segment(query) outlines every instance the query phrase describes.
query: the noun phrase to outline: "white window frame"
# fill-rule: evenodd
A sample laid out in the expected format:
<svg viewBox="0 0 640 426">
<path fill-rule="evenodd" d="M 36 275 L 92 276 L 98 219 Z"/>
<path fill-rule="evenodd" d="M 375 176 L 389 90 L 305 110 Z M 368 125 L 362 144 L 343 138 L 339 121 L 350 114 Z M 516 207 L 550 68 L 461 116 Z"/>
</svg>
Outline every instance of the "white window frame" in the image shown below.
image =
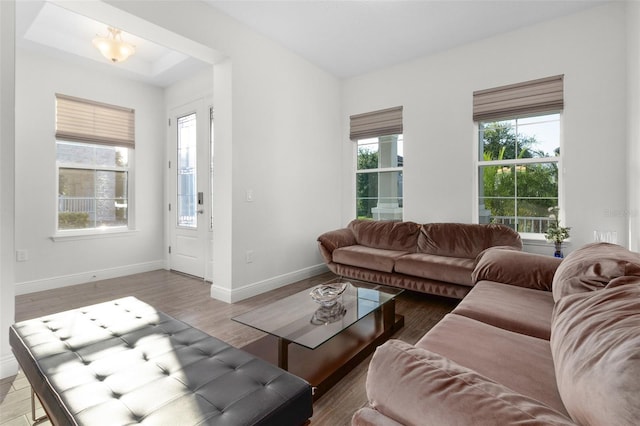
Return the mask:
<svg viewBox="0 0 640 426">
<path fill-rule="evenodd" d="M 90 239 L 100 237 L 116 236 L 136 232 L 135 223 L 135 202 L 134 198 L 135 164 L 135 149 L 123 146 L 119 147 L 128 150 L 128 167 L 119 167 L 101 166 L 89 167 L 85 164 L 61 162 L 56 159 L 56 179 L 54 209 L 55 213 L 54 232 L 51 238 L 54 241 L 58 241 L 84 239 Z M 79 229 L 71 229 L 67 230 L 58 228 L 59 222 L 59 186 L 60 168 L 83 170 L 108 171 L 123 171 L 127 172 L 127 224 L 128 225 Z M 57 154 L 58 142 L 91 145 L 99 146 L 99 144 L 88 142 L 68 141 L 60 139 L 56 139 L 56 158 Z"/>
<path fill-rule="evenodd" d="M 354 217 L 358 218 L 357 204 L 358 198 L 357 189 L 357 179 L 359 174 L 394 172 L 402 172 L 402 182 L 404 186 L 404 135 L 401 133 L 395 135 L 402 138 L 403 148 L 403 166 L 368 169 L 358 169 L 358 153 L 361 141 L 372 139 L 377 139 L 378 151 L 379 153 L 380 146 L 379 137 L 374 137 L 363 139 L 359 139 L 355 141 L 354 156 L 355 160 L 354 165 L 354 188 L 355 192 L 354 194 L 353 205 L 355 209 Z M 402 217 L 400 220 L 404 219 L 404 187 L 403 191 L 402 197 L 397 197 L 402 199 Z"/>
<path fill-rule="evenodd" d="M 491 120 L 494 121 L 510 120 L 554 114 L 559 114 L 559 139 L 560 155 L 556 157 L 551 157 L 529 158 L 500 160 L 484 161 L 480 160 L 480 145 L 479 122 L 474 120 L 473 155 L 474 168 L 473 179 L 473 194 L 474 198 L 473 207 L 473 223 L 479 223 L 479 172 L 481 166 L 512 166 L 518 164 L 534 164 L 555 162 L 558 166 L 558 206 L 560 209 L 560 218 L 561 222 L 565 221 L 564 215 L 565 207 L 563 176 L 564 174 L 563 159 L 564 151 L 564 139 L 563 124 L 564 122 L 563 111 L 551 111 L 532 114 L 526 114 Z M 519 232 L 521 239 L 526 241 L 539 242 L 546 241 L 545 234 L 541 233 Z"/>
</svg>

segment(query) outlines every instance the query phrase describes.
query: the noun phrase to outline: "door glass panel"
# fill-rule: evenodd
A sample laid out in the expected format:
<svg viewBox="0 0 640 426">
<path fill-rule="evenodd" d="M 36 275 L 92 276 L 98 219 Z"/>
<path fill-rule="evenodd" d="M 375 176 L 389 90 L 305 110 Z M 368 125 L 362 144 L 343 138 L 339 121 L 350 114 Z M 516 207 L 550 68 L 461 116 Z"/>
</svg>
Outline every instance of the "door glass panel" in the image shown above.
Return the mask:
<svg viewBox="0 0 640 426">
<path fill-rule="evenodd" d="M 212 106 L 209 110 L 210 115 L 209 130 L 210 155 L 209 156 L 210 162 L 209 166 L 210 194 L 210 212 L 209 229 L 212 230 L 213 226 L 213 187 L 214 165 L 214 112 Z"/>
<path fill-rule="evenodd" d="M 177 226 L 193 228 L 197 227 L 197 167 L 196 120 L 196 113 L 177 118 L 177 129 L 178 133 L 177 142 L 177 217 Z"/>
</svg>

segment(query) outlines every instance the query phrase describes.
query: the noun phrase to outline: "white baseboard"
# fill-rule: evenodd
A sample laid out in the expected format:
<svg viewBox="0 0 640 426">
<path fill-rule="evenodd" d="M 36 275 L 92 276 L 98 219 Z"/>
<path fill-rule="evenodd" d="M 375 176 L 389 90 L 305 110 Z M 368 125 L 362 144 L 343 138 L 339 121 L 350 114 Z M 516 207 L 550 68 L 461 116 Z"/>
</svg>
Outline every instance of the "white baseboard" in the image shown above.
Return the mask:
<svg viewBox="0 0 640 426">
<path fill-rule="evenodd" d="M 318 275 L 329 271 L 325 263 L 313 266 L 254 283 L 246 285 L 242 287 L 234 289 L 225 288 L 215 284 L 211 284 L 211 297 L 229 303 L 234 303 L 281 287 L 286 285 Z"/>
<path fill-rule="evenodd" d="M 12 353 L 5 355 L 0 358 L 0 379 L 16 375 L 18 371 L 19 367 L 18 363 Z"/>
<path fill-rule="evenodd" d="M 20 295 L 85 283 L 106 279 L 115 278 L 165 268 L 165 262 L 161 260 L 149 262 L 129 265 L 106 269 L 86 272 L 75 274 L 18 283 L 15 284 L 15 294 Z"/>
</svg>

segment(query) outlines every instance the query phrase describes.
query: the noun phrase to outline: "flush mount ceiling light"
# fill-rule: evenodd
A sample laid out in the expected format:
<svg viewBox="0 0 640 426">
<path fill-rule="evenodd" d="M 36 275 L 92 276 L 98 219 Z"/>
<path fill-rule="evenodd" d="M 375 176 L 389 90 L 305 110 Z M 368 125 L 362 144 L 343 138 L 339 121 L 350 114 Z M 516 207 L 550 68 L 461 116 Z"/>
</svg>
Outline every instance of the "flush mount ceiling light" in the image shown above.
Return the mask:
<svg viewBox="0 0 640 426">
<path fill-rule="evenodd" d="M 123 41 L 120 30 L 112 27 L 108 27 L 108 36 L 99 36 L 93 39 L 93 45 L 100 51 L 102 55 L 113 63 L 122 62 L 135 53 L 135 47 L 127 42 Z"/>
</svg>

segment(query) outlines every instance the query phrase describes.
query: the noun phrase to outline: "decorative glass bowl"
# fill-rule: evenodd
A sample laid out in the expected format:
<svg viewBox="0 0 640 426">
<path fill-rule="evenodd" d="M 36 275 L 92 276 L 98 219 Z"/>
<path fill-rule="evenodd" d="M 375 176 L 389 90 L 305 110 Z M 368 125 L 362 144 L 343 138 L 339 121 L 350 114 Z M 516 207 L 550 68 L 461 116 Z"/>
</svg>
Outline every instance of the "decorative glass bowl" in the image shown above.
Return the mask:
<svg viewBox="0 0 640 426">
<path fill-rule="evenodd" d="M 310 320 L 311 324 L 316 325 L 327 325 L 339 321 L 344 317 L 346 313 L 346 309 L 342 303 L 338 302 L 332 306 L 328 307 L 326 306 L 322 306 L 317 309 Z"/>
<path fill-rule="evenodd" d="M 338 298 L 345 290 L 349 283 L 347 282 L 338 282 L 336 283 L 324 284 L 316 286 L 311 290 L 310 295 L 314 301 L 322 306 L 326 307 L 330 307 L 336 304 Z"/>
</svg>

